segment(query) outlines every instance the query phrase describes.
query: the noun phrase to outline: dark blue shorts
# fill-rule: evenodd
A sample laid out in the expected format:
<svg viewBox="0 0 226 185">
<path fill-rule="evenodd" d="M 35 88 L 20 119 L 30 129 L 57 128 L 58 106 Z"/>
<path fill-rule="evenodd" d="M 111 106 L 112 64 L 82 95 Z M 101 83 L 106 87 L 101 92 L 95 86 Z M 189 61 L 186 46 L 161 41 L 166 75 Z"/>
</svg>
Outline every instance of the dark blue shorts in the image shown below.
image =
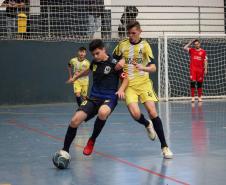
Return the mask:
<svg viewBox="0 0 226 185">
<path fill-rule="evenodd" d="M 108 99 L 104 100 L 102 99 L 88 98 L 87 100 L 83 101 L 81 105 L 80 106 L 77 111 L 82 111 L 86 113 L 87 115 L 87 117 L 85 121 L 87 121 L 91 119 L 98 114 L 99 108 L 103 105 L 108 105 L 111 110 L 112 113 L 113 111 L 117 105 L 117 103 L 118 99 Z"/>
</svg>

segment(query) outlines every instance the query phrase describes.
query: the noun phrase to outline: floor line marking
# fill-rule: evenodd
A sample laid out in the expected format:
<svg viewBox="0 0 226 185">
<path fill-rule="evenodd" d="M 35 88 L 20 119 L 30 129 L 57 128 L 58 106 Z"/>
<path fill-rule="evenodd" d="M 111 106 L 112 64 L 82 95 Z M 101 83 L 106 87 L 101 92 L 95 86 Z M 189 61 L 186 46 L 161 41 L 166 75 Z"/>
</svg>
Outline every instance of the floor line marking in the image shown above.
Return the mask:
<svg viewBox="0 0 226 185">
<path fill-rule="evenodd" d="M 167 179 L 174 182 L 179 183 L 177 184 L 189 185 L 189 183 L 184 182 L 175 178 L 158 173 L 149 169 L 135 164 L 123 159 L 113 156 L 109 154 L 101 153 L 103 152 L 94 151 L 94 153 L 98 155 L 118 162 L 137 169 L 143 171 L 147 172 L 151 174 L 159 177 L 165 179 Z M 9 119 L 8 124 L 13 125 L 19 128 L 22 128 L 29 131 L 34 132 L 52 139 L 63 142 L 65 140 L 62 138 L 60 138 L 50 134 L 49 133 L 33 127 L 30 127 L 24 124 L 18 124 L 16 120 L 10 120 Z M 85 147 L 77 144 L 76 144 L 74 145 L 77 147 L 82 149 Z"/>
</svg>

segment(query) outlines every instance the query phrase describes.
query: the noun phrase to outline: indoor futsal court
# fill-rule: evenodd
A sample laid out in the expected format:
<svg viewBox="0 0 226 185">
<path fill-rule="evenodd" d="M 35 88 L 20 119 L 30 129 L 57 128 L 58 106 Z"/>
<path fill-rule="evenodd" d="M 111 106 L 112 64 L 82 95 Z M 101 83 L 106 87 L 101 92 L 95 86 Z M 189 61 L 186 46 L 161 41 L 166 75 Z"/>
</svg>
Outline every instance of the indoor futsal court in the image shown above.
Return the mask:
<svg viewBox="0 0 226 185">
<path fill-rule="evenodd" d="M 226 0 L 122 0 L 0 0 L 0 185 L 226 185 Z"/>
<path fill-rule="evenodd" d="M 90 121 L 79 128 L 79 133 L 76 141 L 73 145 L 71 151 L 72 160 L 69 168 L 65 170 L 57 170 L 53 165 L 51 161 L 51 156 L 62 144 L 64 135 L 71 116 L 71 110 L 74 108 L 72 104 L 55 104 L 23 106 L 3 106 L 0 108 L 1 126 L 1 168 L 0 178 L 2 183 L 8 184 L 39 185 L 44 184 L 79 185 L 103 185 L 128 184 L 135 185 L 139 184 L 143 185 L 206 184 L 224 184 L 226 179 L 225 175 L 226 167 L 226 144 L 225 140 L 226 134 L 225 116 L 226 108 L 226 100 L 206 101 L 199 105 L 192 107 L 190 102 L 179 102 L 159 103 L 158 109 L 164 123 L 165 133 L 171 147 L 174 152 L 174 159 L 168 160 L 162 158 L 158 141 L 153 142 L 149 140 L 143 128 L 132 120 L 124 104 L 120 103 L 108 121 L 103 131 L 96 144 L 95 151 L 91 157 L 86 157 L 82 154 L 82 150 L 91 132 L 93 121 Z"/>
</svg>

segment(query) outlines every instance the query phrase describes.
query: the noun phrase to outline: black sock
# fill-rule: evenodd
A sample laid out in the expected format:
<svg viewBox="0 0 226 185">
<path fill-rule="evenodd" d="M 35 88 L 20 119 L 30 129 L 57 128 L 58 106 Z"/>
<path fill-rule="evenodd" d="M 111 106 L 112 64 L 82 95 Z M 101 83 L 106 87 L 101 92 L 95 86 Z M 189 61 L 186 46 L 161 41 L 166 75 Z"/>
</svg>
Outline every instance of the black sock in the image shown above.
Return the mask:
<svg viewBox="0 0 226 185">
<path fill-rule="evenodd" d="M 76 99 L 78 106 L 80 106 L 82 102 L 82 98 L 81 97 L 77 97 L 76 95 Z"/>
<path fill-rule="evenodd" d="M 89 138 L 95 142 L 96 138 L 98 137 L 102 130 L 106 122 L 106 120 L 100 120 L 98 116 L 95 121 L 95 122 L 92 135 L 92 136 Z"/>
<path fill-rule="evenodd" d="M 137 120 L 135 120 L 146 127 L 148 127 L 149 123 L 149 121 L 145 118 L 143 114 L 141 114 L 140 118 Z"/>
<path fill-rule="evenodd" d="M 159 117 L 155 117 L 157 118 L 152 119 L 153 125 L 155 130 L 157 134 L 161 144 L 161 148 L 166 147 L 167 147 L 166 141 L 165 139 L 163 127 L 161 119 Z"/>
<path fill-rule="evenodd" d="M 69 151 L 70 146 L 73 141 L 75 137 L 77 132 L 77 128 L 72 128 L 69 124 L 69 126 L 66 133 L 65 137 L 63 150 L 67 151 L 68 153 Z"/>
</svg>

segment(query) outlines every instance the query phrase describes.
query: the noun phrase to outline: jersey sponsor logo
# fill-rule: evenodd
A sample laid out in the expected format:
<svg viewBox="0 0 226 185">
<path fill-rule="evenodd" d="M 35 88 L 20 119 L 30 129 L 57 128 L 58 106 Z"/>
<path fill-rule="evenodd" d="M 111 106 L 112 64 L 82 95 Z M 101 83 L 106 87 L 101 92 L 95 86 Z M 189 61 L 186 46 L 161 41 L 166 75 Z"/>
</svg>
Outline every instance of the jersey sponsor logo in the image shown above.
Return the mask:
<svg viewBox="0 0 226 185">
<path fill-rule="evenodd" d="M 110 66 L 106 66 L 104 70 L 104 74 L 109 74 L 111 70 L 111 67 Z"/>
<path fill-rule="evenodd" d="M 201 50 L 199 53 L 199 55 L 202 55 L 203 54 Z"/>
<path fill-rule="evenodd" d="M 200 56 L 194 56 L 194 59 L 197 60 L 202 60 L 202 57 Z"/>
<path fill-rule="evenodd" d="M 127 58 L 125 59 L 127 64 L 134 64 L 132 65 L 137 64 L 142 64 L 143 62 L 142 58 Z"/>
</svg>

